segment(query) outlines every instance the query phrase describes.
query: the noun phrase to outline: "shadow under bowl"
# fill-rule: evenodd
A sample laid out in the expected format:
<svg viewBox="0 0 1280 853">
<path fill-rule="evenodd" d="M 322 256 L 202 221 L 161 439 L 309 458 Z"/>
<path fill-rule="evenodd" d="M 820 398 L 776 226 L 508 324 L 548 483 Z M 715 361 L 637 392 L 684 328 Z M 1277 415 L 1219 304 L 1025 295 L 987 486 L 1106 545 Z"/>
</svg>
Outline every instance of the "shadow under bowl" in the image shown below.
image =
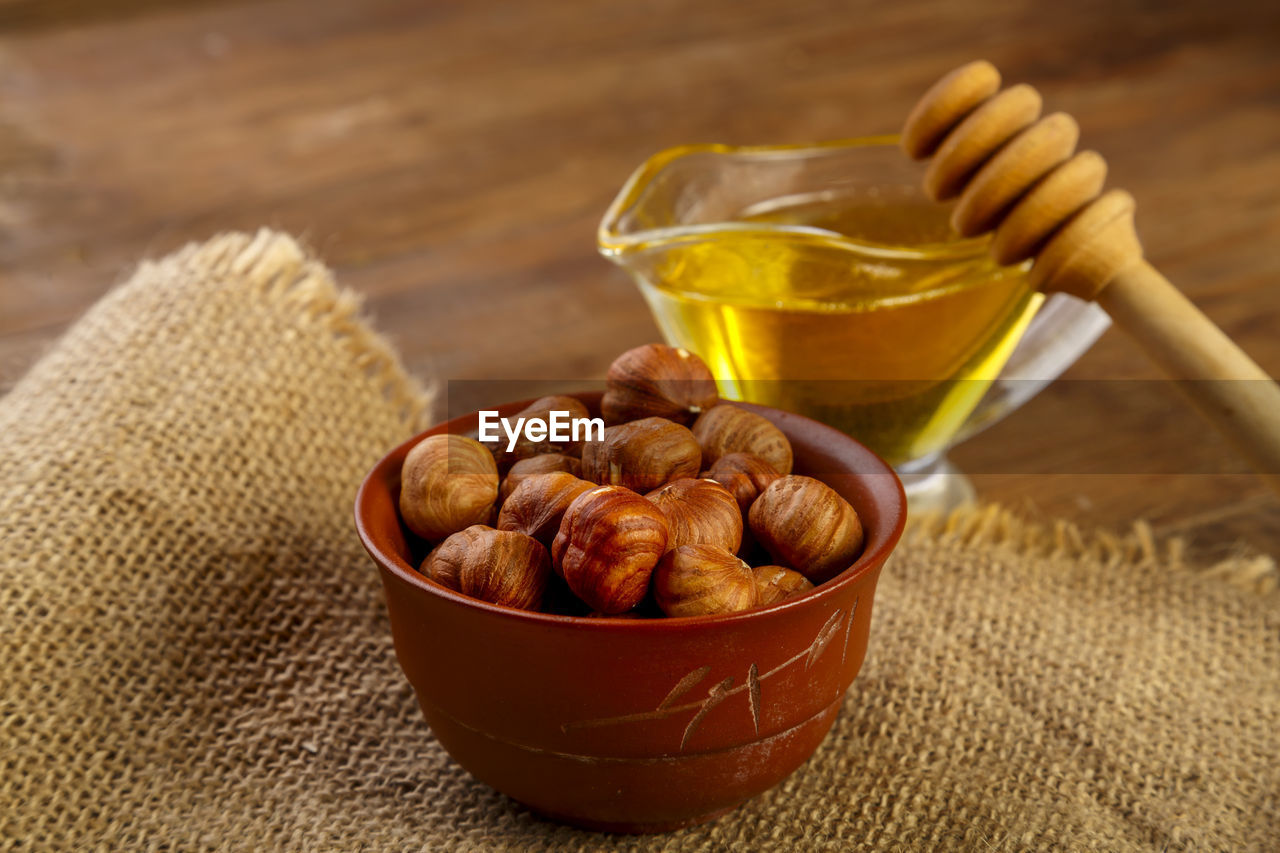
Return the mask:
<svg viewBox="0 0 1280 853">
<path fill-rule="evenodd" d="M 357 529 L 383 580 L 397 658 L 438 741 L 456 761 L 478 779 L 546 816 L 585 828 L 631 833 L 668 831 L 712 819 L 782 781 L 810 757 L 828 732 L 866 653 L 875 586 L 883 564 L 901 535 L 907 510 L 901 483 L 888 465 L 848 436 L 808 418 L 770 408 L 740 404 L 774 422 L 792 442 L 796 471 L 826 482 L 855 507 L 867 533 L 863 553 L 849 569 L 803 596 L 765 608 L 730 615 L 657 619 L 597 619 L 528 612 L 472 599 L 431 582 L 415 570 L 416 561 L 397 509 L 401 465 L 410 448 L 428 435 L 475 429 L 478 412 L 444 423 L 398 446 L 370 471 L 358 492 L 355 511 Z M 574 394 L 598 414 L 600 394 Z M 506 417 L 528 405 L 523 400 L 497 408 Z"/>
</svg>

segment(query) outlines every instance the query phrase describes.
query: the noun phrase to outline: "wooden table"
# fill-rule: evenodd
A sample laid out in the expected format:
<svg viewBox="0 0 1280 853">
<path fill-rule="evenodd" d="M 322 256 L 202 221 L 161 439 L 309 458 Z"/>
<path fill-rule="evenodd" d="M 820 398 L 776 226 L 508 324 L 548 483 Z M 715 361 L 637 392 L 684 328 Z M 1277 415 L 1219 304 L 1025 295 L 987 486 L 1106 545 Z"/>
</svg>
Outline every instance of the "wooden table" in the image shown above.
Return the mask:
<svg viewBox="0 0 1280 853">
<path fill-rule="evenodd" d="M 202 0 L 171 7 L 160 0 L 0 0 L 0 388 L 9 387 L 50 341 L 138 260 L 224 229 L 283 228 L 303 236 L 366 301 L 378 325 L 394 338 L 412 371 L 448 378 L 598 377 L 619 350 L 658 337 L 635 287 L 594 252 L 594 229 L 608 201 L 635 165 L 658 148 L 691 141 L 746 143 L 803 141 L 893 130 L 919 94 L 943 70 L 980 55 L 1042 90 L 1049 104 L 1079 118 L 1085 143 L 1108 156 L 1113 184 L 1134 192 L 1148 256 L 1271 372 L 1280 375 L 1280 6 L 1268 0 L 989 4 L 971 0 L 852 4 L 765 0 L 677 3 L 540 2 L 524 4 L 386 0 Z M 1064 517 L 1120 530 L 1145 517 L 1160 533 L 1183 535 L 1201 555 L 1220 555 L 1240 541 L 1280 554 L 1280 507 L 1164 385 L 1118 382 L 1159 376 L 1125 339 L 1111 332 L 1059 383 L 1013 417 L 955 450 L 954 459 L 974 476 L 981 494 L 1040 517 Z"/>
</svg>

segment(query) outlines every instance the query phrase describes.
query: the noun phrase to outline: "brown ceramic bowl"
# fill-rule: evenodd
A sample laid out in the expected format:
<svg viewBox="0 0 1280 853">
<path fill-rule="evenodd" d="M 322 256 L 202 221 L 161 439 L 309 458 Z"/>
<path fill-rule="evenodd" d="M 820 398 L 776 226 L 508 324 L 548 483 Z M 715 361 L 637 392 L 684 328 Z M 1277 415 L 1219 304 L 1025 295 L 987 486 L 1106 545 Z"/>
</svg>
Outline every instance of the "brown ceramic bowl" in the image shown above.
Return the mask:
<svg viewBox="0 0 1280 853">
<path fill-rule="evenodd" d="M 476 413 L 439 426 L 399 446 L 376 465 L 360 487 L 355 512 L 359 536 L 378 567 L 384 585 L 397 658 L 439 743 L 473 776 L 546 816 L 588 828 L 626 832 L 661 832 L 709 820 L 779 783 L 808 759 L 826 735 L 865 656 L 875 588 L 880 569 L 901 535 L 906 509 L 901 483 L 889 466 L 853 439 L 807 418 L 772 409 L 746 405 L 780 426 L 794 446 L 796 472 L 821 478 L 854 505 L 867 531 L 864 552 L 851 568 L 807 594 L 770 607 L 731 615 L 643 620 L 593 619 L 528 612 L 474 600 L 429 581 L 416 571 L 410 542 L 397 513 L 400 468 L 408 449 L 427 435 L 475 428 Z M 598 412 L 599 394 L 576 395 Z M 525 400 L 499 408 L 510 416 L 529 403 Z"/>
</svg>

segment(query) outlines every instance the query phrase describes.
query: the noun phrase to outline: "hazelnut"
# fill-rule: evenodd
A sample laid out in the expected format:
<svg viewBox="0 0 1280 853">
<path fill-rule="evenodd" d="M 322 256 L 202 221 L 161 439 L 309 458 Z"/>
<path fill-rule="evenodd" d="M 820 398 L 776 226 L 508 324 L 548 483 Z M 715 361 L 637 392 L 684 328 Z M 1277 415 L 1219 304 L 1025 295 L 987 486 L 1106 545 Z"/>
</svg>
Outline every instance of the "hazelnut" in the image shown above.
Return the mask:
<svg viewBox="0 0 1280 853">
<path fill-rule="evenodd" d="M 551 550 L 554 568 L 574 593 L 596 611 L 608 614 L 620 613 L 631 609 L 645 597 L 652 570 L 666 549 L 667 527 L 663 514 L 654 504 L 634 492 L 619 486 L 601 486 L 580 494 L 566 510 Z"/>
<path fill-rule="evenodd" d="M 558 531 L 564 513 L 575 498 L 596 486 L 569 473 L 559 471 L 532 475 L 522 479 L 519 484 L 502 506 L 497 522 L 497 529 L 522 532 L 546 544 L 550 543 Z"/>
<path fill-rule="evenodd" d="M 814 589 L 814 584 L 797 572 L 781 566 L 767 565 L 753 569 L 757 590 L 758 606 L 767 606 Z"/>
<path fill-rule="evenodd" d="M 758 594 L 753 571 L 747 564 L 725 549 L 712 545 L 683 545 L 665 554 L 654 571 L 653 579 L 655 599 L 664 613 L 674 617 L 729 613 L 756 607 Z"/>
<path fill-rule="evenodd" d="M 743 516 L 731 492 L 712 480 L 686 478 L 673 481 L 646 495 L 664 514 L 668 528 L 667 551 L 686 544 L 699 544 L 716 545 L 735 553 L 741 544 L 743 529 Z"/>
<path fill-rule="evenodd" d="M 498 491 L 498 473 L 493 457 L 485 446 L 473 439 L 454 434 L 439 434 L 425 438 L 410 450 L 402 465 L 399 504 L 401 516 L 410 530 L 428 540 L 439 541 L 471 525 L 490 522 Z"/>
<path fill-rule="evenodd" d="M 697 476 L 703 452 L 689 429 L 664 418 L 652 417 L 605 428 L 603 440 L 584 443 L 582 455 L 583 477 L 597 483 L 623 486 L 638 491 L 645 492 L 655 489 L 671 480 Z"/>
<path fill-rule="evenodd" d="M 777 562 L 792 567 L 814 583 L 821 583 L 853 564 L 862 549 L 863 531 L 858 515 L 851 505 L 826 484 L 808 477 L 794 475 L 778 478 L 764 490 L 751 506 L 748 517 L 751 532 Z"/>
<path fill-rule="evenodd" d="M 724 455 L 736 452 L 750 453 L 770 464 L 780 475 L 790 474 L 793 462 L 792 449 L 788 440 L 781 430 L 765 417 L 730 404 L 720 404 L 703 413 L 693 425 L 692 431 L 702 449 L 704 466 L 711 468 Z"/>
<path fill-rule="evenodd" d="M 606 377 L 606 390 L 602 399 L 602 413 L 608 425 L 649 417 L 661 417 L 686 425 L 691 424 L 701 412 L 715 405 L 719 397 L 714 378 L 705 363 L 696 355 L 684 349 L 658 344 L 649 344 L 626 351 L 611 364 Z"/>
<path fill-rule="evenodd" d="M 427 556 L 422 565 L 421 572 L 436 582 L 469 596 L 489 602 L 523 609 L 536 610 L 540 607 L 551 569 L 548 552 L 542 544 L 522 533 L 496 530 L 482 525 L 474 525 L 448 537 Z"/>
<path fill-rule="evenodd" d="M 721 484 L 733 494 L 741 510 L 745 514 L 760 492 L 780 476 L 779 472 L 769 463 L 750 453 L 734 452 L 725 454 L 717 458 L 705 476 Z"/>
<path fill-rule="evenodd" d="M 581 464 L 579 459 L 564 454 L 554 453 L 546 453 L 519 460 L 513 464 L 502 481 L 499 493 L 499 501 L 504 504 L 511 494 L 523 479 L 535 474 L 564 471 L 578 478 L 581 474 Z"/>
</svg>

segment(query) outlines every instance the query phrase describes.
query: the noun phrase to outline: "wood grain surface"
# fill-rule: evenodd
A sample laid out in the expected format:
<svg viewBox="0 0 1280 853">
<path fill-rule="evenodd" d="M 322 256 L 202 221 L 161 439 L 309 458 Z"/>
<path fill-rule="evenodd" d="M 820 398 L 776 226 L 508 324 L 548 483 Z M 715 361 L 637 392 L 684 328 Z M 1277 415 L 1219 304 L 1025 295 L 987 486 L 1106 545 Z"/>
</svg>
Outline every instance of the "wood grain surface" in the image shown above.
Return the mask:
<svg viewBox="0 0 1280 853">
<path fill-rule="evenodd" d="M 594 251 L 594 229 L 607 203 L 633 168 L 656 149 L 688 141 L 795 142 L 896 130 L 914 101 L 941 72 L 980 55 L 1080 120 L 1083 144 L 1106 155 L 1112 182 L 1137 196 L 1139 229 L 1150 259 L 1274 376 L 1280 365 L 1280 4 L 1247 0 L 1063 3 L 939 0 L 887 3 L 739 2 L 526 3 L 246 0 L 0 0 L 0 390 L 9 387 L 63 328 L 142 258 L 222 230 L 275 226 L 303 236 L 356 289 L 417 373 L 449 379 L 599 376 L 620 349 L 658 337 L 635 287 Z M 1211 557 L 1245 544 L 1280 555 L 1280 506 L 1162 382 L 1136 347 L 1112 330 L 1061 381 L 1015 415 L 953 451 L 955 462 L 974 475 L 980 493 L 1042 518 L 1065 517 L 1122 531 L 1141 518 Z"/>
</svg>

